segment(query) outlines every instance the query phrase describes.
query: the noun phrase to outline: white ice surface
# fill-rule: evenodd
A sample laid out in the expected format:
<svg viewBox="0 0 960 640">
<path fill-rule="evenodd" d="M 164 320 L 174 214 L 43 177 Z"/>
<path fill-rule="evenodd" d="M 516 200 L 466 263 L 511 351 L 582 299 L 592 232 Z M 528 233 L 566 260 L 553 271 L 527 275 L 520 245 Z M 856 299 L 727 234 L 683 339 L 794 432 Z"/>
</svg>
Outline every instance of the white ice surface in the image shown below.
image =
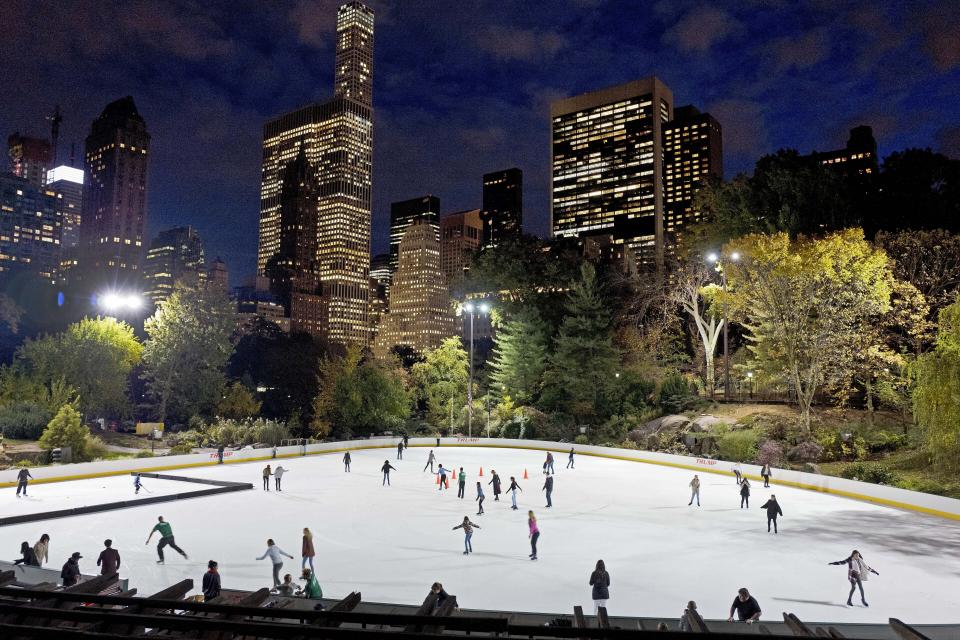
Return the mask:
<svg viewBox="0 0 960 640">
<path fill-rule="evenodd" d="M 725 618 L 738 587 L 747 586 L 760 602 L 766 619 L 779 619 L 782 611 L 792 611 L 805 621 L 881 622 L 895 616 L 913 623 L 960 623 L 960 523 L 803 490 L 754 483 L 750 510 L 741 510 L 734 478 L 702 473 L 702 508 L 687 507 L 692 472 L 647 464 L 578 456 L 575 470 L 565 470 L 566 456 L 557 454 L 553 509 L 544 509 L 540 451 L 444 447 L 436 451 L 440 462 L 468 470 L 467 499 L 459 501 L 453 481 L 449 491 L 438 492 L 433 476 L 422 471 L 428 450 L 412 447 L 401 462 L 390 449 L 353 452 L 353 473 L 344 474 L 340 454 L 278 460 L 287 470 L 283 493 L 261 491 L 261 463 L 238 464 L 170 472 L 189 476 L 253 482 L 256 490 L 0 528 L 0 549 L 12 560 L 22 540 L 35 541 L 44 531 L 51 536 L 51 565 L 59 567 L 73 550 L 82 552 L 81 570 L 93 574 L 103 538 L 111 537 L 123 560 L 121 575 L 146 595 L 189 576 L 198 587 L 208 559 L 219 561 L 224 588 L 252 589 L 270 585 L 270 561 L 256 561 L 270 536 L 296 560 L 285 560 L 284 572 L 299 574 L 301 531 L 305 525 L 313 530 L 318 575 L 326 597 L 340 597 L 359 589 L 366 601 L 420 603 L 432 582 L 440 580 L 465 608 L 498 609 L 569 613 L 577 603 L 593 611 L 588 578 L 597 559 L 603 558 L 611 575 L 609 610 L 614 615 L 679 616 L 687 600 L 696 599 L 705 618 Z M 32 499 L 55 507 L 63 496 L 104 492 L 115 485 L 117 499 L 131 497 L 126 477 L 31 486 Z M 870 608 L 844 606 L 848 588 L 845 567 L 826 564 L 846 557 L 855 547 L 879 573 L 864 584 Z M 167 548 L 167 565 L 156 565 L 156 536 L 148 547 L 143 544 L 158 515 L 165 515 L 189 561 Z M 507 485 L 514 474 L 523 488 L 518 511 L 510 510 L 508 496 L 495 503 L 488 481 L 494 468 Z M 775 491 L 784 511 L 779 535 L 768 534 L 761 504 Z M 527 509 L 535 510 L 541 531 L 538 562 L 528 561 Z M 467 515 L 481 527 L 473 536 L 474 555 L 463 556 L 463 532 L 450 530 Z M 486 515 L 476 516 L 475 484 L 479 467 L 483 466 Z M 379 469 L 386 457 L 398 470 L 391 473 L 393 487 L 382 487 Z M 30 503 L 18 503 L 9 488 L 0 497 L 3 513 Z"/>
<path fill-rule="evenodd" d="M 17 498 L 14 489 L 0 491 L 0 516 L 28 514 L 46 512 L 107 503 L 212 488 L 205 485 L 177 481 L 142 478 L 143 487 L 139 495 L 135 494 L 133 477 L 128 474 L 86 480 L 46 484 L 29 484 L 28 489 L 28 496 Z"/>
</svg>

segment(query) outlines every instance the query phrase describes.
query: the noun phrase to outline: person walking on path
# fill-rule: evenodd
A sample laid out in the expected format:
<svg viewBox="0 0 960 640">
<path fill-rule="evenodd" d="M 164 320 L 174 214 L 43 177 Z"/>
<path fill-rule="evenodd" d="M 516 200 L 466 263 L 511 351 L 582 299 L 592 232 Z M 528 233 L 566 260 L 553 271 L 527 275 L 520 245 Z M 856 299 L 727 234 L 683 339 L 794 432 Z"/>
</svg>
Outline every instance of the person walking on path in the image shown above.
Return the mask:
<svg viewBox="0 0 960 640">
<path fill-rule="evenodd" d="M 33 547 L 34 552 L 41 567 L 44 562 L 48 562 L 48 557 L 50 536 L 48 534 L 44 533 Z"/>
<path fill-rule="evenodd" d="M 62 567 L 61 575 L 62 585 L 68 587 L 78 584 L 80 577 L 79 560 L 83 556 L 78 552 L 73 552 L 71 556 Z"/>
<path fill-rule="evenodd" d="M 221 582 L 220 575 L 218 571 L 218 563 L 211 559 L 208 563 L 208 570 L 204 575 L 202 581 L 202 592 L 204 597 L 204 601 L 207 602 L 219 596 L 221 592 Z"/>
<path fill-rule="evenodd" d="M 568 455 L 568 463 L 566 467 L 566 468 L 571 469 L 569 468 L 574 468 L 574 456 L 575 452 L 573 448 L 571 448 Z"/>
<path fill-rule="evenodd" d="M 322 590 L 316 578 L 315 573 L 308 569 L 303 569 L 301 578 L 304 582 L 303 592 L 303 596 L 309 599 L 321 599 L 323 596 Z"/>
<path fill-rule="evenodd" d="M 433 450 L 430 450 L 427 462 L 423 470 L 426 471 L 428 467 L 431 473 L 434 473 L 434 467 L 433 469 L 434 462 L 436 458 Z"/>
<path fill-rule="evenodd" d="M 145 544 L 149 544 L 152 537 L 155 532 L 159 532 L 160 538 L 157 548 L 157 552 L 159 557 L 157 564 L 164 564 L 164 558 L 163 547 L 169 546 L 182 555 L 185 559 L 189 559 L 187 555 L 181 548 L 176 545 L 171 525 L 164 520 L 163 516 L 159 516 L 157 524 L 153 527 L 147 539 Z"/>
<path fill-rule="evenodd" d="M 554 482 L 554 477 L 547 472 L 544 472 L 547 474 L 545 480 L 544 487 L 543 485 L 542 490 L 546 492 L 546 499 L 547 501 L 546 508 L 552 508 L 552 494 Z"/>
<path fill-rule="evenodd" d="M 309 563 L 311 571 L 315 571 L 314 566 L 315 549 L 313 543 L 313 535 L 309 528 L 303 528 L 302 549 L 302 562 L 301 569 L 305 568 L 308 563 Z"/>
<path fill-rule="evenodd" d="M 273 475 L 271 468 L 271 465 L 268 464 L 263 470 L 262 474 L 263 478 L 263 488 L 266 492 L 270 490 L 270 476 Z"/>
<path fill-rule="evenodd" d="M 134 476 L 134 481 L 135 495 L 138 495 L 142 487 L 141 475 L 137 472 Z"/>
<path fill-rule="evenodd" d="M 499 501 L 499 496 L 501 493 L 501 482 L 500 478 L 495 470 L 492 470 L 492 477 L 488 484 L 493 486 L 493 492 L 495 501 Z"/>
<path fill-rule="evenodd" d="M 769 464 L 764 464 L 761 470 L 761 475 L 764 481 L 764 487 L 768 489 L 770 485 L 769 482 L 770 478 L 772 475 L 771 468 Z"/>
<path fill-rule="evenodd" d="M 402 439 L 399 443 L 398 441 L 397 450 L 397 452 L 398 460 L 402 460 L 402 458 L 404 447 Z"/>
<path fill-rule="evenodd" d="M 283 476 L 288 470 L 279 465 L 278 465 L 274 472 L 275 484 L 275 488 L 277 492 L 281 491 L 281 480 Z"/>
<path fill-rule="evenodd" d="M 771 498 L 760 508 L 766 509 L 767 515 L 768 534 L 770 531 L 770 526 L 772 522 L 775 535 L 777 532 L 777 517 L 783 515 L 783 513 L 775 495 L 771 494 Z"/>
<path fill-rule="evenodd" d="M 532 509 L 528 513 L 528 521 L 529 535 L 531 546 L 530 560 L 537 560 L 537 544 L 540 534 L 537 524 L 537 520 Z"/>
<path fill-rule="evenodd" d="M 610 577 L 606 569 L 602 559 L 597 561 L 595 569 L 591 574 L 589 583 L 592 587 L 592 598 L 594 602 L 594 615 L 597 615 L 600 607 L 606 607 L 609 596 Z"/>
<path fill-rule="evenodd" d="M 279 586 L 281 582 L 279 573 L 283 566 L 283 562 L 282 557 L 293 559 L 293 556 L 284 551 L 275 543 L 273 539 L 267 539 L 267 550 L 260 556 L 255 559 L 259 561 L 269 557 L 272 563 L 273 570 L 272 574 L 274 587 Z"/>
<path fill-rule="evenodd" d="M 749 592 L 746 588 L 740 588 L 734 600 L 729 613 L 728 622 L 733 622 L 735 611 L 740 621 L 750 624 L 758 621 L 762 613 L 759 605 L 757 601 Z"/>
<path fill-rule="evenodd" d="M 462 554 L 466 555 L 473 552 L 471 540 L 474 528 L 480 529 L 479 525 L 477 525 L 469 520 L 468 516 L 464 516 L 463 521 L 460 525 L 453 527 L 454 530 L 463 528 L 465 536 L 464 540 L 465 550 Z"/>
<path fill-rule="evenodd" d="M 117 573 L 121 563 L 120 555 L 116 549 L 112 548 L 112 540 L 108 539 L 103 542 L 105 548 L 101 551 L 97 560 L 97 565 L 101 567 L 100 575 L 108 576 Z"/>
<path fill-rule="evenodd" d="M 27 541 L 22 541 L 20 552 L 22 557 L 14 561 L 13 565 L 21 565 L 39 567 L 40 563 L 34 550 Z"/>
<path fill-rule="evenodd" d="M 382 486 L 385 485 L 390 486 L 390 470 L 396 470 L 386 459 L 381 469 L 383 473 L 383 479 Z"/>
<path fill-rule="evenodd" d="M 466 475 L 462 466 L 460 468 L 458 479 L 458 497 L 462 499 L 465 497 L 465 493 Z"/>
<path fill-rule="evenodd" d="M 33 478 L 28 468 L 21 468 L 17 475 L 17 488 L 16 495 L 19 499 L 22 490 L 23 497 L 27 497 L 28 480 Z"/>
<path fill-rule="evenodd" d="M 740 493 L 741 499 L 740 508 L 749 508 L 750 485 L 749 481 L 745 478 L 743 478 L 740 487 Z"/>
<path fill-rule="evenodd" d="M 742 468 L 740 462 L 736 462 L 733 468 L 733 472 L 735 476 L 735 480 L 738 485 L 742 483 Z"/>
<path fill-rule="evenodd" d="M 350 451 L 346 451 L 343 457 L 344 468 L 345 467 L 344 471 L 350 473 L 351 457 Z"/>
<path fill-rule="evenodd" d="M 478 501 L 478 510 L 477 515 L 484 515 L 483 504 L 485 498 L 481 483 L 480 481 L 477 481 L 476 486 L 477 492 L 477 496 L 475 500 Z"/>
<path fill-rule="evenodd" d="M 700 490 L 700 486 L 701 482 L 697 474 L 695 474 L 689 485 L 691 489 L 691 497 L 688 506 L 692 505 L 695 498 L 698 506 L 700 508 L 699 496 Z"/>
<path fill-rule="evenodd" d="M 866 607 L 870 607 L 866 601 L 862 582 L 867 581 L 870 573 L 879 575 L 879 573 L 871 567 L 866 564 L 859 551 L 853 550 L 848 558 L 843 560 L 829 563 L 831 565 L 841 565 L 846 564 L 848 567 L 848 580 L 850 583 L 850 590 L 847 601 L 847 606 L 853 606 L 852 597 L 856 589 L 859 588 L 862 604 Z"/>
<path fill-rule="evenodd" d="M 515 477 L 511 476 L 510 479 L 510 486 L 507 491 L 511 493 L 512 505 L 511 509 L 516 510 L 518 509 L 516 498 L 516 494 L 518 490 L 522 492 L 522 490 L 516 481 Z"/>
</svg>

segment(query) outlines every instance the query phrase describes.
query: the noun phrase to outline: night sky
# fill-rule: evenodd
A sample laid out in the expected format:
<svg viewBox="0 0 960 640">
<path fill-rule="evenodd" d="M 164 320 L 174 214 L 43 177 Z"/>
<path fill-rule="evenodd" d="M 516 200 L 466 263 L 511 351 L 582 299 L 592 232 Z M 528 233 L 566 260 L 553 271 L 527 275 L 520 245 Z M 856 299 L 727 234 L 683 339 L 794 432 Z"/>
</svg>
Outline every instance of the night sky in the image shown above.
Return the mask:
<svg viewBox="0 0 960 640">
<path fill-rule="evenodd" d="M 869 1 L 729 2 L 578 0 L 397 0 L 369 2 L 377 13 L 374 72 L 375 137 L 373 250 L 386 250 L 390 202 L 429 193 L 440 196 L 443 213 L 479 206 L 483 172 L 519 165 L 525 175 L 525 231 L 544 235 L 549 223 L 549 101 L 656 73 L 673 90 L 677 106 L 692 103 L 711 112 L 723 125 L 726 177 L 749 170 L 760 155 L 788 146 L 804 152 L 842 147 L 850 126 L 872 124 L 883 155 L 910 146 L 929 147 L 960 158 L 960 4 Z M 114 98 L 132 94 L 153 138 L 148 193 L 150 236 L 169 226 L 193 224 L 206 242 L 208 255 L 226 259 L 235 285 L 255 271 L 262 123 L 269 117 L 332 94 L 336 0 L 201 2 L 6 0 L 0 4 L 1 133 L 49 134 L 43 118 L 59 103 L 63 112 L 61 159 L 76 141 L 79 160 L 91 120 Z"/>
</svg>

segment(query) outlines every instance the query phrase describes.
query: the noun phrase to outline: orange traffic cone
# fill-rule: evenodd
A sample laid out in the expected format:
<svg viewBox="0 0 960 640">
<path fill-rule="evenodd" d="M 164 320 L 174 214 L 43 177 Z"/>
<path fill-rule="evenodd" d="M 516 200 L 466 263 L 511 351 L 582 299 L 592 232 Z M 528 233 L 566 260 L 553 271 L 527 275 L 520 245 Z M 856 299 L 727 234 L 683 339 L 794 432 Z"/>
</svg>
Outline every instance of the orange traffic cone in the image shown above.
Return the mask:
<svg viewBox="0 0 960 640">
<path fill-rule="evenodd" d="M 524 471 L 523 479 L 528 479 L 528 474 L 526 468 Z"/>
<path fill-rule="evenodd" d="M 480 477 L 483 477 L 483 471 L 482 467 L 480 467 L 479 474 Z"/>
<path fill-rule="evenodd" d="M 455 480 L 456 480 L 456 472 L 455 467 L 452 471 L 452 479 Z"/>
<path fill-rule="evenodd" d="M 446 480 L 445 483 L 445 488 L 448 489 L 449 489 L 449 480 Z"/>
<path fill-rule="evenodd" d="M 438 473 L 436 477 L 436 482 L 435 484 L 439 485 L 440 483 L 440 477 Z"/>
</svg>

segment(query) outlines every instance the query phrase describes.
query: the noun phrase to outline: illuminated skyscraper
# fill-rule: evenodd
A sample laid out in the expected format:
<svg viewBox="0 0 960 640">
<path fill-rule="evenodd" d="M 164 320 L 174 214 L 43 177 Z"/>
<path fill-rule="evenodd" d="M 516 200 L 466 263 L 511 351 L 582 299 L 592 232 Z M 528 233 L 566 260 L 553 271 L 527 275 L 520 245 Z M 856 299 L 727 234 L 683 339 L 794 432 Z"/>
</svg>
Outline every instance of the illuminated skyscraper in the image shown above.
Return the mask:
<svg viewBox="0 0 960 640">
<path fill-rule="evenodd" d="M 52 169 L 47 172 L 47 189 L 55 192 L 62 214 L 62 249 L 71 251 L 79 245 L 82 215 L 82 203 L 84 174 L 81 169 L 65 165 L 61 165 Z"/>
<path fill-rule="evenodd" d="M 436 232 L 439 240 L 439 223 L 440 201 L 437 197 L 430 195 L 420 197 L 398 202 L 391 203 L 390 222 L 390 263 L 391 271 L 395 273 L 398 263 L 399 245 L 408 227 L 416 220 L 426 220 Z"/>
<path fill-rule="evenodd" d="M 565 237 L 606 233 L 635 253 L 640 264 L 651 268 L 663 266 L 664 232 L 663 153 L 662 144 L 664 124 L 673 118 L 673 96 L 671 90 L 655 76 L 556 101 L 551 104 L 552 136 L 552 231 L 554 236 Z"/>
<path fill-rule="evenodd" d="M 144 295 L 152 301 L 154 305 L 159 305 L 170 297 L 176 283 L 184 277 L 190 277 L 205 281 L 206 275 L 203 244 L 197 232 L 190 226 L 173 228 L 162 232 L 155 237 L 146 253 L 143 269 L 144 281 Z"/>
<path fill-rule="evenodd" d="M 120 286 L 139 287 L 147 213 L 146 198 L 148 158 L 150 139 L 144 120 L 139 113 L 132 97 L 128 96 L 109 103 L 93 123 L 85 144 L 85 177 L 82 220 L 80 236 L 80 276 L 90 286 Z"/>
<path fill-rule="evenodd" d="M 673 119 L 664 126 L 664 137 L 663 141 L 664 163 L 663 187 L 664 195 L 664 222 L 666 238 L 666 254 L 672 255 L 675 244 L 681 237 L 684 227 L 700 222 L 701 213 L 695 206 L 695 198 L 698 190 L 710 179 L 722 180 L 723 173 L 722 158 L 722 130 L 719 122 L 708 113 L 702 113 L 693 106 L 685 106 L 675 109 Z"/>
<path fill-rule="evenodd" d="M 226 263 L 218 256 L 211 262 L 207 272 L 207 280 L 208 286 L 216 287 L 225 293 L 229 293 L 229 272 Z"/>
<path fill-rule="evenodd" d="M 516 167 L 506 170 L 485 174 L 483 178 L 482 205 L 483 234 L 482 243 L 484 248 L 492 247 L 510 238 L 518 238 L 522 233 L 523 204 L 522 191 L 522 171 Z"/>
<path fill-rule="evenodd" d="M 449 214 L 440 219 L 441 247 L 441 267 L 448 285 L 457 283 L 463 278 L 472 261 L 474 255 L 481 245 L 484 228 L 479 208 Z"/>
<path fill-rule="evenodd" d="M 284 167 L 302 151 L 315 172 L 318 196 L 316 206 L 316 270 L 323 302 L 312 300 L 308 306 L 312 324 L 330 344 L 364 343 L 368 337 L 367 312 L 369 289 L 372 165 L 372 110 L 371 103 L 373 36 L 373 12 L 358 1 L 340 6 L 338 13 L 337 40 L 336 96 L 327 102 L 309 105 L 278 117 L 264 124 L 264 132 L 257 274 L 259 289 L 269 288 L 267 266 L 281 250 L 281 186 Z"/>
<path fill-rule="evenodd" d="M 451 308 L 451 300 L 440 266 L 440 243 L 432 224 L 423 219 L 417 219 L 407 228 L 400 242 L 398 267 L 393 277 L 388 308 L 389 312 L 382 317 L 375 343 L 378 354 L 384 354 L 396 346 L 408 346 L 422 354 L 439 346 L 443 339 L 454 335 L 456 330 Z"/>
<path fill-rule="evenodd" d="M 8 154 L 11 173 L 27 180 L 36 187 L 43 188 L 46 184 L 46 173 L 51 168 L 52 160 L 52 154 L 50 142 L 44 139 L 36 138 L 14 133 L 8 137 Z"/>
<path fill-rule="evenodd" d="M 7 173 L 0 173 L 0 285 L 5 284 L 15 273 L 27 273 L 51 280 L 59 264 L 61 228 L 61 213 L 54 193 L 36 186 L 26 179 Z"/>
</svg>

